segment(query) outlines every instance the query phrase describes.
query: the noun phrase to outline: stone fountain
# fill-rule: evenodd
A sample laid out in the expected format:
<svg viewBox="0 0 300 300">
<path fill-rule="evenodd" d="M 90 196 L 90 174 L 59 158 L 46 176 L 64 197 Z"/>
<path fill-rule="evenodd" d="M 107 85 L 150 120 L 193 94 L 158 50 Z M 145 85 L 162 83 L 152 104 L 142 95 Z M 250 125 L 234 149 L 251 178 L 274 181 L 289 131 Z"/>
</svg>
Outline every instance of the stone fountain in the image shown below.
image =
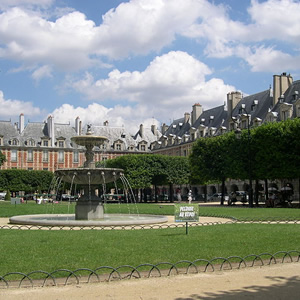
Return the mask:
<svg viewBox="0 0 300 300">
<path fill-rule="evenodd" d="M 95 190 L 99 187 L 100 184 L 104 184 L 115 181 L 121 176 L 123 175 L 123 170 L 115 168 L 96 168 L 95 165 L 93 148 L 96 146 L 100 147 L 108 139 L 105 137 L 92 135 L 91 125 L 88 125 L 86 135 L 83 135 L 72 137 L 71 140 L 78 145 L 86 147 L 85 155 L 86 159 L 83 168 L 59 169 L 55 171 L 55 175 L 59 177 L 64 181 L 74 184 L 80 184 L 84 190 L 84 194 L 78 199 L 75 210 L 75 220 L 85 220 L 104 219 L 104 214 L 103 203 L 101 198 L 95 194 Z"/>
<path fill-rule="evenodd" d="M 72 184 L 79 184 L 83 187 L 84 192 L 76 203 L 75 214 L 48 214 L 28 215 L 14 216 L 10 218 L 10 224 L 20 224 L 44 226 L 119 226 L 164 223 L 169 219 L 165 216 L 129 214 L 105 214 L 102 199 L 94 192 L 101 184 L 105 185 L 106 183 L 115 181 L 119 178 L 124 177 L 122 169 L 114 168 L 95 168 L 93 147 L 103 145 L 107 138 L 102 136 L 92 136 L 91 125 L 88 125 L 86 135 L 72 137 L 71 140 L 78 145 L 84 146 L 86 150 L 85 154 L 86 160 L 82 168 L 57 169 L 54 174 L 59 177 L 64 181 Z"/>
</svg>

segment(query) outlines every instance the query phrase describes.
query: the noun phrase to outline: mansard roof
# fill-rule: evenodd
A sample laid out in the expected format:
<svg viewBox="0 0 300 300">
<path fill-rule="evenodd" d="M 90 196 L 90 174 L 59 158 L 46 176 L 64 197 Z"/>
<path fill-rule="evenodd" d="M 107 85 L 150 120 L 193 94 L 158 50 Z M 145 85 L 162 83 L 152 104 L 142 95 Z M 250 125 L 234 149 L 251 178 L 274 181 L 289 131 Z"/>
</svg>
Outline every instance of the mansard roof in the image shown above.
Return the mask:
<svg viewBox="0 0 300 300">
<path fill-rule="evenodd" d="M 192 125 L 188 122 L 184 122 L 184 118 L 180 118 L 173 121 L 167 130 L 164 134 L 166 136 L 172 135 L 181 137 L 188 132 L 191 126 Z"/>
<path fill-rule="evenodd" d="M 13 139 L 11 138 L 15 138 L 19 139 L 18 131 L 17 130 L 14 125 L 12 125 L 10 121 L 0 121 L 0 136 L 3 137 L 3 144 L 5 145 L 9 145 L 9 140 Z"/>
<path fill-rule="evenodd" d="M 199 125 L 203 125 L 206 127 L 213 127 L 218 128 L 221 126 L 223 126 L 227 119 L 227 112 L 224 108 L 224 105 L 216 107 L 203 111 L 203 112 L 200 116 L 195 122 L 192 126 L 193 127 L 197 129 L 201 126 Z"/>
<path fill-rule="evenodd" d="M 143 141 L 146 141 L 149 145 L 154 142 L 158 140 L 160 138 L 161 134 L 157 129 L 155 134 L 151 128 L 149 128 L 143 127 L 143 133 L 141 134 L 140 130 L 133 136 L 135 137 L 133 137 L 137 144 Z"/>
<path fill-rule="evenodd" d="M 269 110 L 272 106 L 273 100 L 273 98 L 269 89 L 252 95 L 247 96 L 241 99 L 234 109 L 233 108 L 232 116 L 235 116 L 247 113 L 251 115 L 251 120 L 255 120 L 253 119 L 258 118 L 264 120 Z M 243 104 L 245 109 L 241 109 Z"/>
<path fill-rule="evenodd" d="M 118 127 L 102 126 L 93 125 L 92 128 L 93 134 L 97 136 L 103 136 L 107 138 L 111 146 L 112 145 L 113 145 L 116 140 L 120 140 L 124 143 L 126 150 L 129 146 L 133 145 L 136 146 L 136 143 L 132 136 L 122 127 Z"/>
</svg>

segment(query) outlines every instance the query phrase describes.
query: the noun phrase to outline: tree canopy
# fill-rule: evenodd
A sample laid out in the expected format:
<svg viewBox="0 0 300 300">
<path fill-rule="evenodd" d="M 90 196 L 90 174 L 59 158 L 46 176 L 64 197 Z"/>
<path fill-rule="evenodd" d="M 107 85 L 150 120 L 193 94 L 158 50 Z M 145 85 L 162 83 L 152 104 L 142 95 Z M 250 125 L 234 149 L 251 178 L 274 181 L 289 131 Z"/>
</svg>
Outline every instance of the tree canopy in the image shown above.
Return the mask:
<svg viewBox="0 0 300 300">
<path fill-rule="evenodd" d="M 3 165 L 3 164 L 6 160 L 6 158 L 4 154 L 0 151 L 0 166 Z"/>
<path fill-rule="evenodd" d="M 154 184 L 164 185 L 165 184 L 187 184 L 189 181 L 189 174 L 190 176 L 188 157 L 174 157 L 162 155 L 146 154 L 139 154 L 135 155 L 124 155 L 111 160 L 106 161 L 106 167 L 123 168 L 125 175 L 133 188 L 147 188 Z"/>
<path fill-rule="evenodd" d="M 252 179 L 275 179 L 300 178 L 300 138 L 300 119 L 294 119 L 282 122 L 272 123 L 268 123 L 250 130 L 250 137 L 247 130 L 242 130 L 241 138 L 237 139 L 232 132 L 216 137 L 198 139 L 193 146 L 190 157 L 191 173 L 192 180 L 203 184 L 212 181 L 220 181 L 224 178 L 245 179 L 249 179 L 250 171 Z"/>
</svg>

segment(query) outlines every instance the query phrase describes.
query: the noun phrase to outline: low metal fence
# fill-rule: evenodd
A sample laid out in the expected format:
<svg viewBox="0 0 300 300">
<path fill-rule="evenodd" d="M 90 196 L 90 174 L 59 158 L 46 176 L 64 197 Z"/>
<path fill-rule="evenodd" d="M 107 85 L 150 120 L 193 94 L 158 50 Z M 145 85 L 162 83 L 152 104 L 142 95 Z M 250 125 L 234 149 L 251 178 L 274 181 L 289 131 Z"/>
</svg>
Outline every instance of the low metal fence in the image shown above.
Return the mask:
<svg viewBox="0 0 300 300">
<path fill-rule="evenodd" d="M 284 263 L 292 263 L 300 261 L 300 251 L 295 250 L 289 251 L 280 251 L 273 254 L 269 253 L 251 254 L 244 257 L 237 256 L 223 257 L 217 257 L 210 260 L 202 259 L 197 259 L 193 261 L 186 260 L 182 260 L 175 263 L 165 262 L 161 262 L 157 264 L 151 264 L 147 263 L 136 266 L 124 265 L 115 268 L 108 266 L 101 266 L 95 269 L 81 268 L 75 270 L 59 269 L 49 272 L 41 270 L 33 271 L 27 274 L 19 272 L 11 272 L 0 276 L 0 289 L 11 288 L 40 287 L 90 283 L 115 281 L 118 280 L 157 277 L 185 274 L 194 274 L 218 271 L 222 271 L 259 266 L 269 266 L 273 264 Z"/>
</svg>

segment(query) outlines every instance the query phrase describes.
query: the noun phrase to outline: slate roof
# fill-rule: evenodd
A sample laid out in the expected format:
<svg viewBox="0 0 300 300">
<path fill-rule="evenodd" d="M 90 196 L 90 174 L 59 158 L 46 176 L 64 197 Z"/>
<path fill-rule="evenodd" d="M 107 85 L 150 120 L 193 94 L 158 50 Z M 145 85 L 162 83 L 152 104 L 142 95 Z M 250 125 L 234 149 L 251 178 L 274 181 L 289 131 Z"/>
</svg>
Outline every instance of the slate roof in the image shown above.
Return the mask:
<svg viewBox="0 0 300 300">
<path fill-rule="evenodd" d="M 164 134 L 166 136 L 172 135 L 181 137 L 185 134 L 188 133 L 191 126 L 192 125 L 188 122 L 184 122 L 184 118 L 180 118 L 173 121 L 167 130 Z"/>
<path fill-rule="evenodd" d="M 19 139 L 19 135 L 17 130 L 13 124 L 12 125 L 10 121 L 0 121 L 0 136 L 3 137 L 3 145 L 5 146 L 9 145 L 9 140 L 15 138 Z"/>
<path fill-rule="evenodd" d="M 99 126 L 94 125 L 93 124 L 92 129 L 93 135 L 106 137 L 109 141 L 110 145 L 112 146 L 115 141 L 118 140 L 124 141 L 123 142 L 125 146 L 125 149 L 129 149 L 127 148 L 132 145 L 136 146 L 136 143 L 132 136 L 122 127 Z M 86 132 L 86 128 L 85 130 L 82 132 Z"/>
<path fill-rule="evenodd" d="M 227 119 L 227 115 L 228 115 L 227 111 L 224 109 L 224 105 L 216 107 L 203 111 L 203 112 L 197 120 L 191 126 L 197 129 L 202 125 L 203 125 L 210 128 L 211 127 L 219 128 L 219 127 L 224 125 Z"/>
<path fill-rule="evenodd" d="M 263 120 L 264 120 L 270 108 L 272 108 L 273 102 L 273 97 L 272 97 L 269 89 L 264 91 L 251 95 L 242 98 L 235 108 L 233 109 L 232 116 L 235 117 L 242 114 L 246 113 L 251 115 L 251 121 L 252 123 L 255 118 L 259 118 Z M 245 110 L 241 110 L 241 108 L 244 103 L 245 107 Z M 258 104 L 254 106 L 255 102 L 256 100 Z"/>
</svg>

